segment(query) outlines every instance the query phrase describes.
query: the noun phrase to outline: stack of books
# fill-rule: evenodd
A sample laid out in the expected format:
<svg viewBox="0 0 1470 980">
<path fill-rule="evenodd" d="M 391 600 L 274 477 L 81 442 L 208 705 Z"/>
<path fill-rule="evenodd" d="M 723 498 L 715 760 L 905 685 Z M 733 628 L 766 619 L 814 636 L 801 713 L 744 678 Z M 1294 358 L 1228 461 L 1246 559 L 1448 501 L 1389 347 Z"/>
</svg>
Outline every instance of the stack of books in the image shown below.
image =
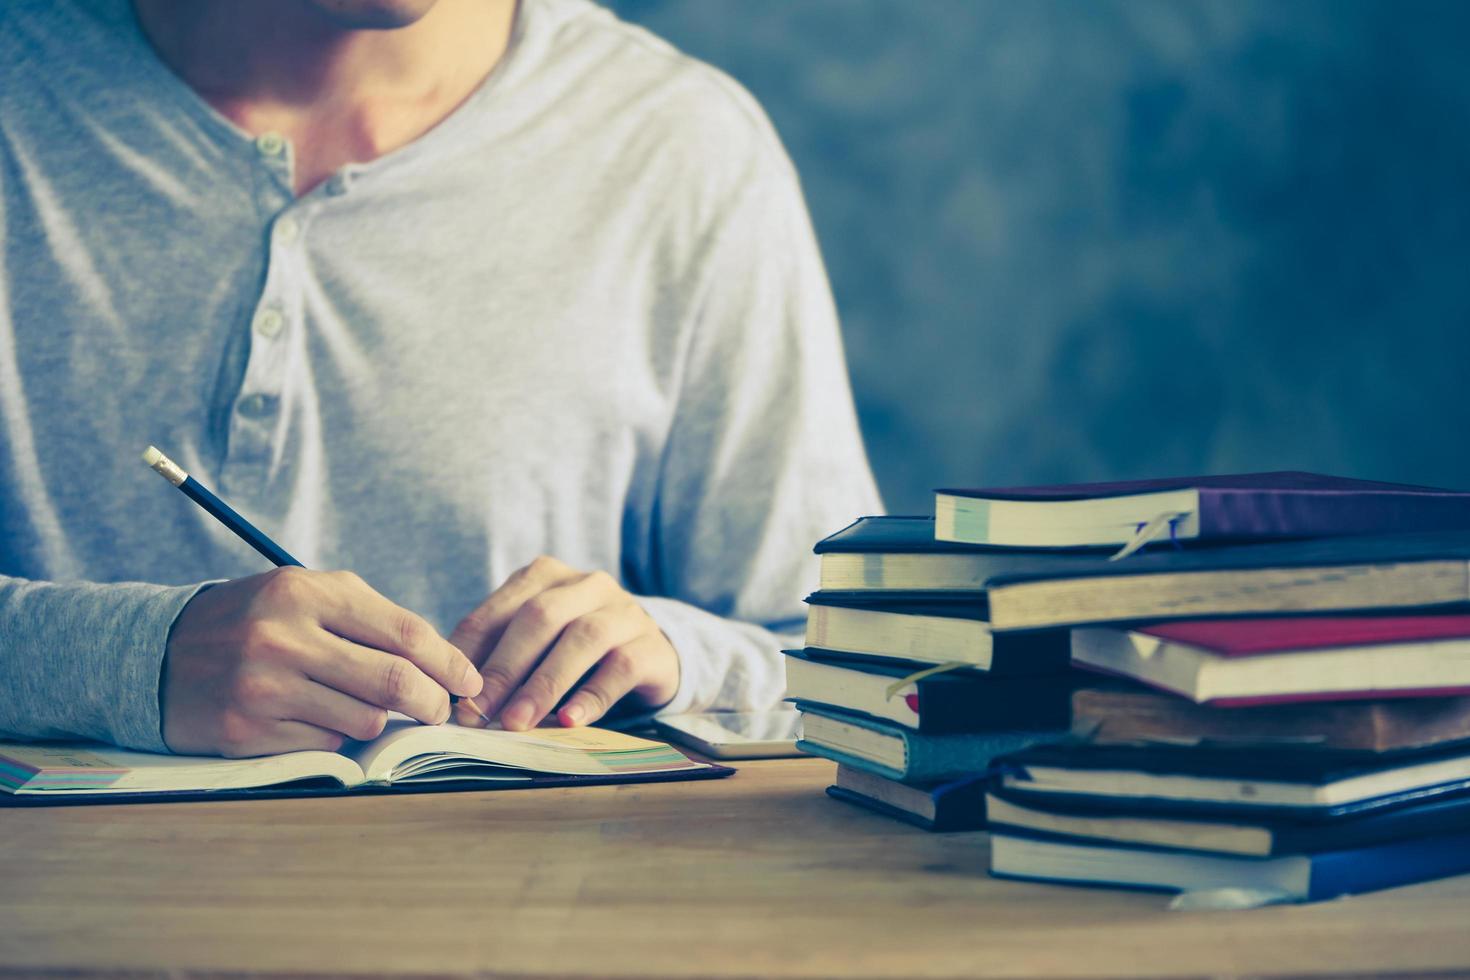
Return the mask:
<svg viewBox="0 0 1470 980">
<path fill-rule="evenodd" d="M 1032 554 L 937 540 L 932 517 L 866 517 L 820 542 L 821 590 L 810 596 L 805 649 L 787 652 L 787 696 L 803 711 L 801 749 L 839 763 L 829 795 L 935 830 L 965 830 L 983 827 L 986 783 L 994 758 L 1021 748 L 1062 738 L 1070 731 L 1070 700 L 1075 684 L 1066 629 L 997 633 L 988 620 L 982 581 L 993 572 L 1054 564 L 1057 554 Z M 1096 556 L 1074 556 L 1093 566 Z"/>
<path fill-rule="evenodd" d="M 1076 690 L 1072 704 L 1073 740 L 1029 747 L 1000 759 L 986 799 L 992 838 L 992 872 L 998 876 L 1234 895 L 1242 902 L 1320 899 L 1470 871 L 1470 587 L 1470 494 L 1292 473 L 1123 484 L 993 491 L 941 491 L 936 504 L 936 535 L 943 540 L 996 547 L 1107 547 L 1109 555 L 1054 554 L 1053 565 L 987 575 L 982 582 L 992 632 L 1069 629 L 1073 664 L 1107 680 Z"/>
</svg>

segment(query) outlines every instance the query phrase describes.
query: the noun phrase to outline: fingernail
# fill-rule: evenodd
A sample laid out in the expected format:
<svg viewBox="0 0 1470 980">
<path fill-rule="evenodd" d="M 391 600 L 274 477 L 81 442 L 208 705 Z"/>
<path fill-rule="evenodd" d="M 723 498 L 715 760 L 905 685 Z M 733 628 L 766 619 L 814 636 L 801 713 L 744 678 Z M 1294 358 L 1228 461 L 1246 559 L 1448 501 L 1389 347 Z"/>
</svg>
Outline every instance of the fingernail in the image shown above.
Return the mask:
<svg viewBox="0 0 1470 980">
<path fill-rule="evenodd" d="M 528 728 L 534 708 L 532 703 L 526 699 L 516 699 L 501 714 L 501 722 L 507 728 L 514 730 Z"/>
<path fill-rule="evenodd" d="M 582 724 L 587 713 L 581 704 L 575 702 L 565 706 L 561 712 L 561 716 L 563 723 L 567 726 L 576 726 Z"/>
<path fill-rule="evenodd" d="M 466 663 L 461 680 L 459 693 L 468 696 L 479 694 L 483 687 L 483 680 L 477 669 L 472 664 Z"/>
</svg>

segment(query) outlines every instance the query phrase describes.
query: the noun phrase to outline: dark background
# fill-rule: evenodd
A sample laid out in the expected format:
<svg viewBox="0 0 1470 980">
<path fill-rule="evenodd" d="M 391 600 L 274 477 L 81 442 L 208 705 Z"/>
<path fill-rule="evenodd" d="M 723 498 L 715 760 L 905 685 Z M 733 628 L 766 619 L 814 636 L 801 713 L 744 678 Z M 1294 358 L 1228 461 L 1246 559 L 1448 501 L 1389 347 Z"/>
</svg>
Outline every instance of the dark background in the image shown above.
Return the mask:
<svg viewBox="0 0 1470 980">
<path fill-rule="evenodd" d="M 766 106 L 801 173 L 839 305 L 862 426 L 890 510 L 927 511 L 934 485 L 1031 483 L 1284 468 L 1463 487 L 1470 486 L 1467 330 L 1470 314 L 1470 3 L 1454 0 L 611 0 L 616 12 L 734 75 Z"/>
</svg>

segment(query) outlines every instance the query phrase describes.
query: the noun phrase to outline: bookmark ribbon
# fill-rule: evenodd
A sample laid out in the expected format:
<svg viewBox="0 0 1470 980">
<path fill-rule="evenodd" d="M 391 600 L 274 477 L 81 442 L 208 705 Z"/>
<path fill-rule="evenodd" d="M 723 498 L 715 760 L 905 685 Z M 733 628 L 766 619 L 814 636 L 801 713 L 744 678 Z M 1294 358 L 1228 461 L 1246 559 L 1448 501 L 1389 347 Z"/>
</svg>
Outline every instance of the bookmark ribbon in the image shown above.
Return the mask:
<svg viewBox="0 0 1470 980">
<path fill-rule="evenodd" d="M 1131 555 L 1162 535 L 1167 528 L 1170 540 L 1177 548 L 1179 544 L 1177 536 L 1178 523 L 1189 515 L 1190 511 L 1166 511 L 1157 515 L 1147 522 L 1138 525 L 1134 535 L 1121 549 L 1109 557 L 1108 561 L 1118 561 Z"/>
<path fill-rule="evenodd" d="M 1257 908 L 1276 904 L 1291 903 L 1297 901 L 1289 893 L 1279 890 L 1230 887 L 1222 887 L 1184 892 L 1175 896 L 1168 905 L 1168 910 L 1188 912 L 1240 910 Z"/>
<path fill-rule="evenodd" d="M 895 681 L 886 688 L 885 693 L 886 699 L 890 700 L 897 696 L 904 688 L 922 679 L 938 674 L 971 666 L 966 662 L 952 661 L 929 667 L 899 679 Z"/>
</svg>

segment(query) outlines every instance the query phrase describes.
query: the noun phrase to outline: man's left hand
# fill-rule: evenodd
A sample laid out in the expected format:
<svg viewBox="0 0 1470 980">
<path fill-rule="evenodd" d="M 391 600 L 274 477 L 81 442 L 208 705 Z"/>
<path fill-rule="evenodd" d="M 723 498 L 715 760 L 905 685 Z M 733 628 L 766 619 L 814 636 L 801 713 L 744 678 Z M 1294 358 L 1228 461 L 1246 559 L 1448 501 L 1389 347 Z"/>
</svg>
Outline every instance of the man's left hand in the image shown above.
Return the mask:
<svg viewBox="0 0 1470 980">
<path fill-rule="evenodd" d="M 485 685 L 473 701 L 476 708 L 511 731 L 535 727 L 559 705 L 557 720 L 566 727 L 594 722 L 628 695 L 642 708 L 655 708 L 671 701 L 679 687 L 680 664 L 673 646 L 644 608 L 605 571 L 581 572 L 549 557 L 539 557 L 515 573 L 457 626 L 448 639 L 479 667 Z M 463 702 L 455 708 L 455 719 L 463 724 L 483 725 L 485 721 Z"/>
</svg>

